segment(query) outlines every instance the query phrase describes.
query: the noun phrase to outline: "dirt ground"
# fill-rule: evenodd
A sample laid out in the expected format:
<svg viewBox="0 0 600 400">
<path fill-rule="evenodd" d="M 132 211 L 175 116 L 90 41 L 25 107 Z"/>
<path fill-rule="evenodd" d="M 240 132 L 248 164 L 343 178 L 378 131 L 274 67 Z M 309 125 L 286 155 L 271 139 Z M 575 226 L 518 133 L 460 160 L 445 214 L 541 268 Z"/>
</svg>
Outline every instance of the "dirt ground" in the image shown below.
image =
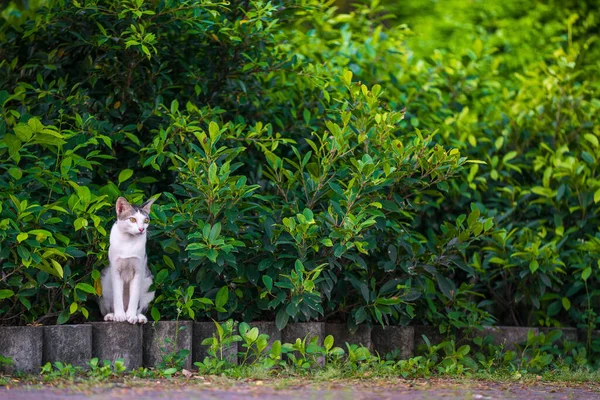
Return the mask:
<svg viewBox="0 0 600 400">
<path fill-rule="evenodd" d="M 129 399 L 166 399 L 173 400 L 196 399 L 208 400 L 215 399 L 233 400 L 244 399 L 278 400 L 313 399 L 317 400 L 402 399 L 522 399 L 530 400 L 545 399 L 600 399 L 600 383 L 538 383 L 440 380 L 426 380 L 410 381 L 398 379 L 390 380 L 337 381 L 331 382 L 289 381 L 284 380 L 223 382 L 216 379 L 205 378 L 172 381 L 162 380 L 156 381 L 144 380 L 101 383 L 96 384 L 82 383 L 71 385 L 65 382 L 57 386 L 33 384 L 29 383 L 25 385 L 17 381 L 11 386 L 0 387 L 0 399 L 28 400 Z"/>
</svg>

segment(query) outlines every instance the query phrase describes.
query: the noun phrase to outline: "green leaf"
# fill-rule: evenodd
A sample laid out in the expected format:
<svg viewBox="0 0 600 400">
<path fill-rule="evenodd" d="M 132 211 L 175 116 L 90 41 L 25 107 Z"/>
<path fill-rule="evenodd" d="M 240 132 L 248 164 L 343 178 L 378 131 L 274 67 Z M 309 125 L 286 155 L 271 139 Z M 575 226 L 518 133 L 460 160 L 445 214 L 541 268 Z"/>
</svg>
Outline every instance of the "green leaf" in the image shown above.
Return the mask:
<svg viewBox="0 0 600 400">
<path fill-rule="evenodd" d="M 598 189 L 594 194 L 594 203 L 599 203 L 600 201 L 600 189 Z"/>
<path fill-rule="evenodd" d="M 209 241 L 212 242 L 213 242 L 219 237 L 221 230 L 221 223 L 219 222 L 212 226 L 209 236 Z"/>
<path fill-rule="evenodd" d="M 22 232 L 17 235 L 17 242 L 19 243 L 27 239 L 29 235 L 27 234 L 29 233 Z"/>
<path fill-rule="evenodd" d="M 78 283 L 75 287 L 75 288 L 91 294 L 96 294 L 96 291 L 93 286 L 86 283 Z"/>
<path fill-rule="evenodd" d="M 133 170 L 129 169 L 124 169 L 126 170 L 121 171 L 118 177 L 118 181 L 119 185 L 123 182 L 129 179 L 133 174 Z"/>
<path fill-rule="evenodd" d="M 159 271 L 155 278 L 154 282 L 156 286 L 157 286 L 164 282 L 167 277 L 168 273 L 169 273 L 167 269 L 163 269 Z"/>
<path fill-rule="evenodd" d="M 158 309 L 157 309 L 154 305 L 151 310 L 151 315 L 154 321 L 159 321 L 161 316 L 161 315 Z"/>
<path fill-rule="evenodd" d="M 508 163 L 511 160 L 515 158 L 518 154 L 516 151 L 512 151 L 508 153 L 503 157 L 503 160 L 502 160 L 504 164 Z"/>
<path fill-rule="evenodd" d="M 279 330 L 283 330 L 287 324 L 289 319 L 289 315 L 287 313 L 285 309 L 285 307 L 281 307 L 278 312 L 276 316 L 276 326 Z"/>
<path fill-rule="evenodd" d="M 367 316 L 367 315 L 366 311 L 364 307 L 360 307 L 355 313 L 354 316 L 355 322 L 357 325 L 360 324 L 366 320 Z"/>
<path fill-rule="evenodd" d="M 14 296 L 14 292 L 12 290 L 6 289 L 1 289 L 0 292 L 0 300 L 2 299 L 6 299 L 11 297 Z"/>
<path fill-rule="evenodd" d="M 174 270 L 175 270 L 175 266 L 171 258 L 166 255 L 163 255 L 163 260 L 167 266 Z"/>
<path fill-rule="evenodd" d="M 568 312 L 571 307 L 571 303 L 569 299 L 565 297 L 563 297 L 562 300 L 562 304 L 565 310 Z"/>
<path fill-rule="evenodd" d="M 62 266 L 56 261 L 57 260 L 51 259 L 51 261 L 53 265 L 57 275 L 58 276 L 61 278 L 63 278 L 63 270 Z M 93 293 L 95 293 L 95 290 L 93 290 Z"/>
<path fill-rule="evenodd" d="M 209 124 L 209 134 L 211 141 L 212 145 L 213 144 L 217 141 L 219 133 L 219 127 L 217 123 L 213 121 L 212 120 Z"/>
<path fill-rule="evenodd" d="M 530 268 L 531 273 L 533 273 L 538 270 L 539 266 L 539 264 L 537 260 L 532 260 L 529 265 L 529 270 Z"/>
<path fill-rule="evenodd" d="M 456 288 L 454 284 L 451 280 L 446 277 L 445 277 L 438 273 L 436 276 L 437 283 L 440 290 L 448 299 L 453 299 L 456 292 Z"/>
<path fill-rule="evenodd" d="M 69 310 L 63 310 L 59 315 L 57 319 L 57 324 L 60 325 L 65 323 L 69 320 L 70 316 L 70 314 Z"/>
<path fill-rule="evenodd" d="M 273 285 L 273 281 L 271 277 L 267 275 L 263 275 L 262 278 L 262 280 L 265 286 L 270 293 L 272 290 Z"/>
<path fill-rule="evenodd" d="M 584 138 L 589 142 L 595 147 L 599 147 L 600 145 L 599 139 L 595 135 L 590 133 L 586 133 L 585 135 L 584 133 Z"/>
<path fill-rule="evenodd" d="M 591 267 L 586 267 L 583 271 L 581 275 L 582 280 L 587 281 L 587 280 L 591 275 L 592 271 Z"/>
<path fill-rule="evenodd" d="M 229 297 L 229 293 L 228 286 L 222 286 L 217 293 L 215 300 L 215 304 L 216 308 L 223 308 L 223 307 L 227 302 Z"/>
<path fill-rule="evenodd" d="M 325 349 L 328 351 L 332 348 L 334 343 L 334 339 L 332 335 L 328 335 L 324 340 L 323 344 Z"/>
<path fill-rule="evenodd" d="M 10 168 L 9 170 L 8 168 L 8 172 L 14 179 L 18 180 L 21 179 L 21 178 L 23 174 L 22 170 L 19 168 Z"/>
<path fill-rule="evenodd" d="M 348 70 L 347 70 L 343 72 L 343 79 L 346 84 L 349 85 L 352 83 L 352 79 L 353 75 L 352 71 Z"/>
<path fill-rule="evenodd" d="M 88 222 L 87 219 L 80 217 L 74 221 L 74 226 L 76 231 L 88 226 Z"/>
</svg>

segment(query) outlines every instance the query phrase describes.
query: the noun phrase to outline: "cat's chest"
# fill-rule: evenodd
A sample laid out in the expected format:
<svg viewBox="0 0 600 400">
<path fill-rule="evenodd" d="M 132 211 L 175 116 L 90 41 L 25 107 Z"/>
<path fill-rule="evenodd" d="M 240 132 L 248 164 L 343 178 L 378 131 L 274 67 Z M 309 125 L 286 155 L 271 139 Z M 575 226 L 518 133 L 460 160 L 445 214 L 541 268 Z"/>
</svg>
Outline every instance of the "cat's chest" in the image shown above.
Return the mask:
<svg viewBox="0 0 600 400">
<path fill-rule="evenodd" d="M 117 242 L 114 244 L 111 243 L 109 250 L 109 257 L 114 259 L 117 258 L 132 258 L 145 259 L 145 244 L 135 243 L 137 242 L 129 243 L 121 242 Z"/>
<path fill-rule="evenodd" d="M 109 257 L 111 260 L 133 258 L 137 258 L 141 260 L 145 259 L 146 250 L 145 248 L 146 242 L 145 237 L 127 237 L 127 235 L 120 234 L 117 232 L 111 232 L 109 252 Z"/>
</svg>

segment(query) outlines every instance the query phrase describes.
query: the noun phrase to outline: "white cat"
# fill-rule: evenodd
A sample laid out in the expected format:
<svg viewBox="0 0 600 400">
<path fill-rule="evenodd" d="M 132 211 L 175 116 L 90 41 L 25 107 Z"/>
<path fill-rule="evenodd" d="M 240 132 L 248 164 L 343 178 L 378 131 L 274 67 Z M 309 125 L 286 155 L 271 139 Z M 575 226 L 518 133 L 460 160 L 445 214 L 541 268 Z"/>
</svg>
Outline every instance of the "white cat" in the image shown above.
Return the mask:
<svg viewBox="0 0 600 400">
<path fill-rule="evenodd" d="M 103 294 L 99 301 L 100 309 L 105 321 L 115 321 L 120 322 L 127 321 L 132 324 L 138 323 L 147 323 L 147 318 L 142 314 L 154 297 L 154 292 L 148 291 L 154 279 L 147 265 L 147 258 L 145 249 L 150 210 L 154 200 L 149 200 L 141 206 L 133 206 L 124 197 L 119 197 L 116 203 L 117 220 L 111 229 L 108 255 L 109 265 L 102 273 L 101 281 Z"/>
</svg>

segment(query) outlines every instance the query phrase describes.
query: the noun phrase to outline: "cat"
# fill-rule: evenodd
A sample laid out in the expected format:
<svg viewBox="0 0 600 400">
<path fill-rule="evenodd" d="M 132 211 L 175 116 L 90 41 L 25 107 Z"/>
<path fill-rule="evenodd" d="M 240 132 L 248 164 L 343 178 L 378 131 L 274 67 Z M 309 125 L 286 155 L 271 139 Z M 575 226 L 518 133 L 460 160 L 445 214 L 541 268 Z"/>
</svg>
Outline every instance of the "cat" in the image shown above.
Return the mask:
<svg viewBox="0 0 600 400">
<path fill-rule="evenodd" d="M 155 201 L 151 199 L 140 206 L 131 205 L 124 197 L 118 197 L 116 204 L 117 220 L 112 227 L 110 234 L 110 244 L 108 252 L 109 266 L 104 269 L 101 276 L 102 296 L 99 301 L 100 309 L 105 321 L 128 322 L 132 324 L 148 322 L 147 318 L 143 314 L 155 295 L 149 289 L 153 281 L 152 275 L 147 265 L 147 257 L 145 248 L 149 223 L 150 208 Z"/>
</svg>

